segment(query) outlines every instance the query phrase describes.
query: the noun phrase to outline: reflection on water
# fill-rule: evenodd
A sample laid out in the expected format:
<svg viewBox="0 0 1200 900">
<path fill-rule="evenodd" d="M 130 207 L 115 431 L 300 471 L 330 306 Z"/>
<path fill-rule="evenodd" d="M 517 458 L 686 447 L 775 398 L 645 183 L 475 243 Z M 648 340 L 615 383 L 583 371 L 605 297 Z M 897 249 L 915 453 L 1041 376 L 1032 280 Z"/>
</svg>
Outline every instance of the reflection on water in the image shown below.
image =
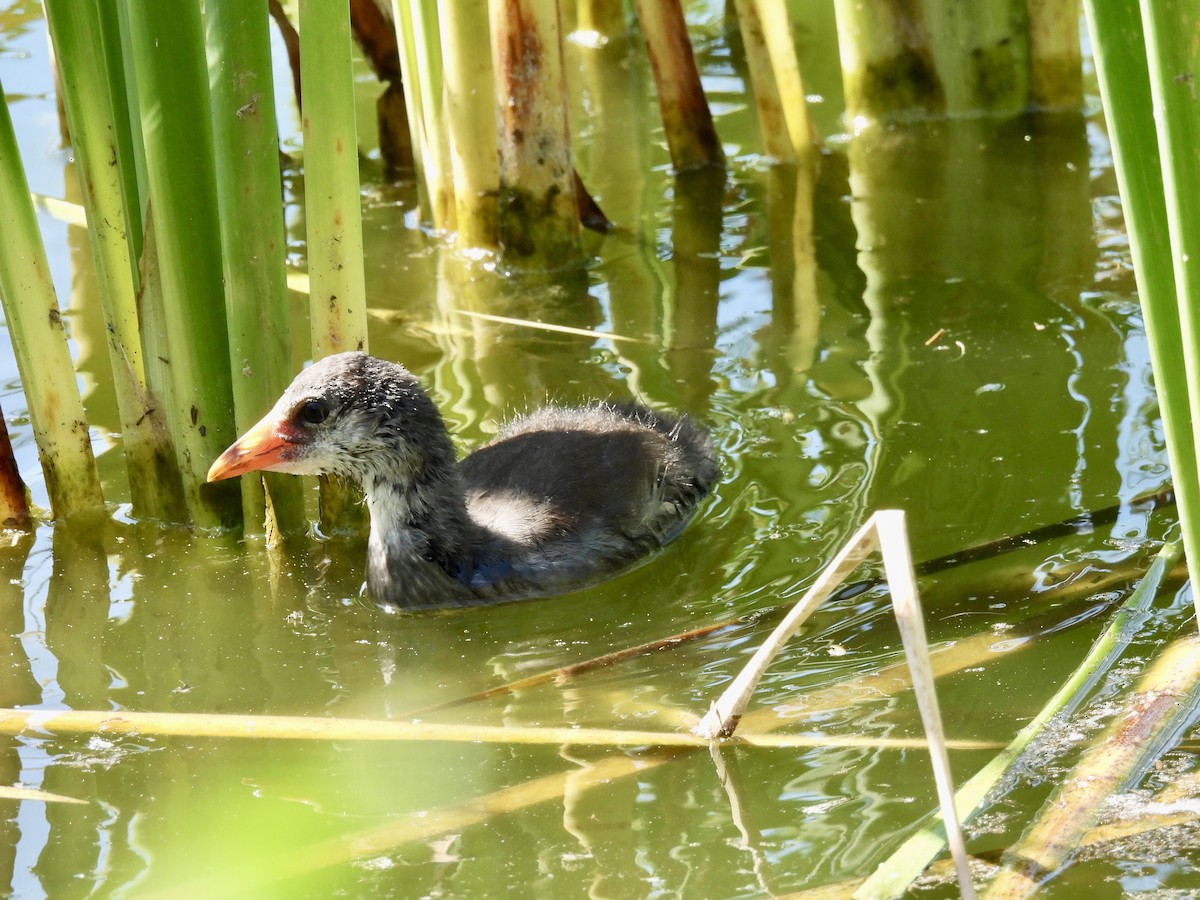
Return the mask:
<svg viewBox="0 0 1200 900">
<path fill-rule="evenodd" d="M 725 476 L 694 524 L 658 557 L 608 583 L 562 598 L 440 614 L 386 615 L 361 604 L 362 542 L 301 538 L 281 547 L 125 520 L 80 530 L 49 526 L 1 550 L 3 706 L 394 718 L 609 652 L 720 621 L 735 623 L 713 636 L 421 716 L 424 721 L 681 729 L 703 712 L 771 624 L 743 619 L 796 596 L 872 508 L 904 507 L 922 559 L 1122 501 L 1166 480 L 1142 336 L 1102 138 L 1080 117 L 920 125 L 850 137 L 806 171 L 763 168 L 750 130 L 731 177 L 669 177 L 662 146 L 647 139 L 645 75 L 616 44 L 585 53 L 581 99 L 629 124 L 632 133 L 596 127 L 578 153 L 585 180 L 621 230 L 594 245 L 596 264 L 567 278 L 506 281 L 447 257 L 414 225 L 412 186 L 365 188 L 372 352 L 405 362 L 428 386 L 464 448 L 476 445 L 512 414 L 544 402 L 610 397 L 689 411 L 714 431 Z M 88 806 L 14 802 L 0 819 L 0 880 L 19 896 L 138 895 L 169 888 L 197 896 L 498 895 L 524 890 L 549 896 L 762 895 L 847 879 L 871 870 L 933 802 L 924 754 L 871 749 L 723 750 L 716 762 L 705 753 L 478 745 L 331 743 L 36 734 L 5 740 L 0 778 L 88 800 Z M 950 737 L 1005 739 L 1024 723 L 1086 646 L 1144 550 L 1168 525 L 1129 507 L 1111 533 L 1078 536 L 926 580 L 931 639 L 981 648 L 971 664 L 945 680 L 942 704 Z M 767 676 L 755 705 L 757 727 L 887 737 L 917 734 L 915 706 L 905 692 L 838 687 L 894 661 L 899 645 L 883 591 L 875 588 L 826 606 Z M 99 347 L 102 338 L 84 252 L 55 261 L 74 273 L 71 325 L 77 348 Z M 0 395 L 36 500 L 41 489 L 13 364 L 0 355 Z M 98 436 L 118 430 L 98 360 L 87 359 L 89 407 Z M 1070 593 L 1050 588 L 1071 565 L 1105 577 Z M 110 499 L 125 497 L 117 452 L 100 457 Z M 708 45 L 709 69 L 736 83 L 724 44 Z M 742 97 L 717 93 L 736 129 Z M 961 751 L 953 764 L 968 774 L 985 756 Z M 48 92 L 13 106 L 48 108 Z"/>
</svg>

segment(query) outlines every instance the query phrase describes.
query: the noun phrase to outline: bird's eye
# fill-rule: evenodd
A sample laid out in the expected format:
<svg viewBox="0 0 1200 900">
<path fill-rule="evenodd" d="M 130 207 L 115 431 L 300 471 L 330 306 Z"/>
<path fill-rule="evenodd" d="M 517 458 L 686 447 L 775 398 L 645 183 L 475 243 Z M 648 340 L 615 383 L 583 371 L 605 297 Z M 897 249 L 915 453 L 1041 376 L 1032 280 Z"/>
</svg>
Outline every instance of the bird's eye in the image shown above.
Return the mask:
<svg viewBox="0 0 1200 900">
<path fill-rule="evenodd" d="M 324 400 L 318 399 L 312 399 L 305 402 L 299 407 L 298 414 L 299 419 L 307 424 L 314 425 L 322 423 L 329 416 L 329 409 L 328 405 Z"/>
</svg>

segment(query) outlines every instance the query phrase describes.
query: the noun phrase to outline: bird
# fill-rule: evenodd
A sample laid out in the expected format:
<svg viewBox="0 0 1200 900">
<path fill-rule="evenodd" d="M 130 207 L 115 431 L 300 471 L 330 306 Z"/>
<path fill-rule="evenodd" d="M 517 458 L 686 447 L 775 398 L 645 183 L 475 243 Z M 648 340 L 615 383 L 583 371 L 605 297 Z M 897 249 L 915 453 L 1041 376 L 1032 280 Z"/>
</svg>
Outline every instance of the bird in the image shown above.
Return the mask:
<svg viewBox="0 0 1200 900">
<path fill-rule="evenodd" d="M 639 405 L 598 401 L 575 407 L 549 405 L 511 421 L 489 442 L 460 460 L 441 414 L 416 377 L 402 365 L 353 351 L 326 356 L 300 372 L 269 412 L 217 458 L 207 474 L 209 482 L 257 471 L 340 476 L 361 484 L 370 516 L 365 585 L 375 603 L 392 610 L 417 610 L 474 605 L 556 595 L 587 586 L 628 568 L 679 535 L 721 476 L 712 436 L 687 417 L 658 412 Z"/>
</svg>

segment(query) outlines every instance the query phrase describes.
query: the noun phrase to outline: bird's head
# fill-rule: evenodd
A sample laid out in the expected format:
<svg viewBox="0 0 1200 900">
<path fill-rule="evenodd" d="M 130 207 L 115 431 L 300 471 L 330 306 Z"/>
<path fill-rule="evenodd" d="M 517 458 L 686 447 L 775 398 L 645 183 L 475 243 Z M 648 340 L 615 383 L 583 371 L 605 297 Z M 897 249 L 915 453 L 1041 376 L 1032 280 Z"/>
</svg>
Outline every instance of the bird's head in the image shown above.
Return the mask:
<svg viewBox="0 0 1200 900">
<path fill-rule="evenodd" d="M 411 479 L 430 459 L 448 456 L 453 463 L 453 449 L 438 411 L 415 377 L 406 368 L 355 351 L 325 357 L 300 373 L 268 413 L 212 463 L 207 480 L 215 481 L 257 470 L 305 475 L 335 474 L 368 484 L 381 478 Z"/>
</svg>

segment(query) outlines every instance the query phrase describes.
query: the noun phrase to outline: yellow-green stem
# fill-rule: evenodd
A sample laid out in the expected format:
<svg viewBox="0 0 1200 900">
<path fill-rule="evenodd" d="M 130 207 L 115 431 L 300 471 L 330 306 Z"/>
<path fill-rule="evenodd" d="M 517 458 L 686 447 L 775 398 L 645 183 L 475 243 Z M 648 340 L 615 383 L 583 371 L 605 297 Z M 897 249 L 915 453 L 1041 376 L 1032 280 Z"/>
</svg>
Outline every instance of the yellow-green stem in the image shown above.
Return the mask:
<svg viewBox="0 0 1200 900">
<path fill-rule="evenodd" d="M 29 412 L 53 512 L 56 518 L 103 510 L 103 498 L 93 456 L 87 422 L 41 236 L 39 231 L 7 106 L 0 103 L 0 234 L 0 299 L 29 408 Z"/>
</svg>

